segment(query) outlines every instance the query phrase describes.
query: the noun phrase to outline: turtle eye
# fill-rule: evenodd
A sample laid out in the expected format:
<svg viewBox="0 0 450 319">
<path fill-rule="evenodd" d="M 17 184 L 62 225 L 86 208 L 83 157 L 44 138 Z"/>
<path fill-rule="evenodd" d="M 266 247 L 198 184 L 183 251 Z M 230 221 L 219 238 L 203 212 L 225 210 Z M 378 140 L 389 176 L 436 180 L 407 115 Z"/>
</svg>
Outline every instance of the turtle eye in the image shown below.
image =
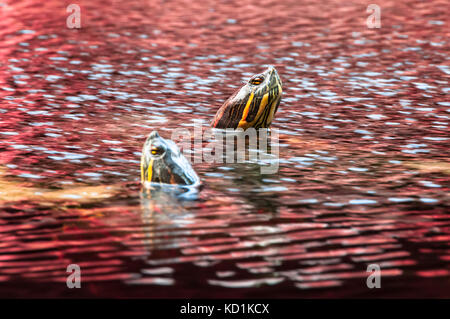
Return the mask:
<svg viewBox="0 0 450 319">
<path fill-rule="evenodd" d="M 160 155 L 165 151 L 160 147 L 153 146 L 151 149 L 151 154 L 154 155 Z"/>
<path fill-rule="evenodd" d="M 249 84 L 257 85 L 261 84 L 264 80 L 264 78 L 260 76 L 256 76 L 258 77 L 252 78 L 249 82 L 251 83 Z"/>
</svg>

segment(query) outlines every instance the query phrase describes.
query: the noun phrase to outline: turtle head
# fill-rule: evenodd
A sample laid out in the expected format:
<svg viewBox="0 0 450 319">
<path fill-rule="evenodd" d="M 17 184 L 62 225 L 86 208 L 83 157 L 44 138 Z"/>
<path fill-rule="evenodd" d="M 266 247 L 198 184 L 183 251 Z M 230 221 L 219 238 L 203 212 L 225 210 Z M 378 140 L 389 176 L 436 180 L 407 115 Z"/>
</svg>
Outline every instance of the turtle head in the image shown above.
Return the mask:
<svg viewBox="0 0 450 319">
<path fill-rule="evenodd" d="M 178 147 L 173 141 L 162 138 L 155 130 L 148 137 L 145 142 L 142 150 L 141 163 L 141 184 L 146 185 L 149 183 L 165 184 L 190 185 L 198 184 L 199 180 L 197 175 L 186 158 L 181 153 Z"/>
<path fill-rule="evenodd" d="M 282 83 L 277 71 L 272 65 L 262 73 L 254 75 L 249 79 L 247 83 L 233 94 L 222 106 L 218 111 L 213 121 L 212 126 L 216 128 L 241 128 L 246 129 L 250 127 L 259 128 L 266 128 L 270 126 L 274 115 L 278 108 L 281 99 L 282 91 Z"/>
</svg>

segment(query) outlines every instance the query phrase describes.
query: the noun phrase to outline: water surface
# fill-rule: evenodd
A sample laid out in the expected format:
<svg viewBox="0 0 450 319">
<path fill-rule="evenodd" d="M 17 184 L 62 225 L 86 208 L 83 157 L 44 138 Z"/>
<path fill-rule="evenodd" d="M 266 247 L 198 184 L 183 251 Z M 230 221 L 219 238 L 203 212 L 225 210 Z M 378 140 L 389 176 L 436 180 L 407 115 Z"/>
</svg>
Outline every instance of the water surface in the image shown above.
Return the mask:
<svg viewBox="0 0 450 319">
<path fill-rule="evenodd" d="M 68 1 L 3 0 L 0 4 L 0 295 L 6 297 L 294 297 L 450 297 L 449 132 L 450 106 L 448 20 L 445 1 L 377 1 L 382 9 L 382 28 L 367 29 L 366 1 L 244 1 L 77 1 L 82 11 L 82 28 L 74 31 L 66 27 Z M 181 127 L 192 128 L 195 118 L 209 124 L 219 106 L 251 75 L 262 71 L 269 64 L 276 67 L 283 81 L 284 96 L 272 127 L 280 129 L 280 162 L 277 174 L 261 175 L 258 164 L 194 164 L 204 186 L 197 201 L 177 201 L 162 194 L 160 200 L 143 202 L 140 197 L 139 168 L 140 151 L 147 134 L 156 128 L 163 137 L 170 137 L 173 129 Z M 66 288 L 66 265 L 76 263 L 82 268 L 82 289 Z M 367 265 L 375 263 L 382 268 L 382 289 L 375 290 L 366 288 Z"/>
</svg>

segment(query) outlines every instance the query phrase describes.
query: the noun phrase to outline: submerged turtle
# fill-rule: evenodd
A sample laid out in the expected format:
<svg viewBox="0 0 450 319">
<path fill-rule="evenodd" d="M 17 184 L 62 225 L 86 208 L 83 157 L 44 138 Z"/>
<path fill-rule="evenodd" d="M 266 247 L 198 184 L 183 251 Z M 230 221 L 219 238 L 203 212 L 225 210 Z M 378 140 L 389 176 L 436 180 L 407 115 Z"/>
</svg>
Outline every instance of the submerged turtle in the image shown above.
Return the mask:
<svg viewBox="0 0 450 319">
<path fill-rule="evenodd" d="M 282 82 L 275 68 L 270 66 L 265 72 L 252 76 L 246 84 L 232 95 L 221 107 L 217 112 L 213 121 L 212 127 L 217 128 L 241 128 L 245 130 L 250 127 L 259 128 L 269 128 L 280 103 L 282 92 Z"/>
<path fill-rule="evenodd" d="M 165 186 L 159 188 L 169 192 L 175 191 L 175 193 L 189 193 L 189 196 L 196 193 L 196 186 L 200 186 L 200 179 L 188 161 L 181 153 L 178 147 L 173 141 L 164 139 L 154 130 L 148 137 L 143 146 L 141 161 L 141 181 L 143 186 L 143 193 L 150 194 L 149 189 L 153 192 L 154 199 L 159 186 Z M 121 184 L 109 185 L 87 186 L 75 186 L 63 189 L 55 190 L 45 189 L 33 187 L 24 187 L 23 181 L 16 181 L 6 178 L 6 170 L 0 165 L 0 206 L 6 202 L 11 202 L 29 200 L 39 202 L 48 205 L 65 202 L 71 205 L 75 203 L 84 204 L 102 201 L 116 196 L 122 193 L 126 186 Z"/>
</svg>

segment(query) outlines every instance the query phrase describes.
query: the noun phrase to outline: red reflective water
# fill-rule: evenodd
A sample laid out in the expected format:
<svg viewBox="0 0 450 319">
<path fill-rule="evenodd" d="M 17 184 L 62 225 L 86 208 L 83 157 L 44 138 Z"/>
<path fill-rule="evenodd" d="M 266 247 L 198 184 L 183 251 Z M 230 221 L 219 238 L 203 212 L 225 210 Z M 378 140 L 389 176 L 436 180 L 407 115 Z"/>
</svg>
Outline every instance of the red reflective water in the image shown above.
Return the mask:
<svg viewBox="0 0 450 319">
<path fill-rule="evenodd" d="M 449 181 L 449 34 L 446 1 L 377 1 L 381 8 L 381 29 L 368 29 L 365 1 L 195 1 L 77 1 L 81 8 L 82 28 L 74 31 L 66 28 L 66 7 L 72 1 L 7 1 L 0 4 L 0 296 L 57 297 L 370 297 L 449 297 L 450 248 Z M 267 64 L 275 65 L 283 81 L 284 97 L 272 127 L 280 128 L 280 168 L 277 174 L 261 175 L 257 164 L 194 164 L 204 186 L 197 201 L 183 203 L 162 195 L 158 200 L 142 203 L 139 193 L 139 155 L 146 135 L 155 128 L 167 138 L 175 127 L 192 127 L 194 118 L 210 122 L 219 106 L 249 75 L 262 71 Z M 67 264 L 77 263 L 82 268 L 82 289 L 66 288 Z M 382 268 L 382 289 L 367 289 L 367 265 L 375 263 Z"/>
</svg>

